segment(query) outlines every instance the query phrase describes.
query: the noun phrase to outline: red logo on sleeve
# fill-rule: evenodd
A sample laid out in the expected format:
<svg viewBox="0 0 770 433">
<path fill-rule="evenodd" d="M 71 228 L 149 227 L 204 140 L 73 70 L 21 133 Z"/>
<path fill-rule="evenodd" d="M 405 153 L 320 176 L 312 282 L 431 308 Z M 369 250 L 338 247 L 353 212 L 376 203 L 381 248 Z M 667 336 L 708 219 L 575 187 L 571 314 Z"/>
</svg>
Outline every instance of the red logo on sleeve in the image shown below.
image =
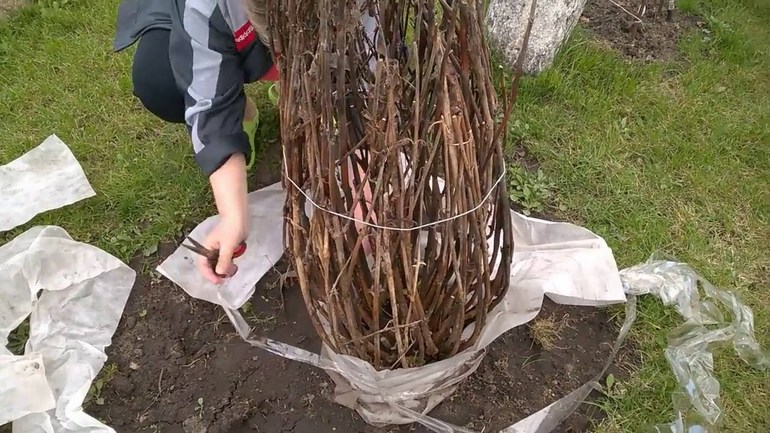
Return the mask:
<svg viewBox="0 0 770 433">
<path fill-rule="evenodd" d="M 254 28 L 248 20 L 242 27 L 235 31 L 234 35 L 234 39 L 237 51 L 242 51 L 250 45 L 254 41 L 256 37 L 256 33 Z"/>
</svg>

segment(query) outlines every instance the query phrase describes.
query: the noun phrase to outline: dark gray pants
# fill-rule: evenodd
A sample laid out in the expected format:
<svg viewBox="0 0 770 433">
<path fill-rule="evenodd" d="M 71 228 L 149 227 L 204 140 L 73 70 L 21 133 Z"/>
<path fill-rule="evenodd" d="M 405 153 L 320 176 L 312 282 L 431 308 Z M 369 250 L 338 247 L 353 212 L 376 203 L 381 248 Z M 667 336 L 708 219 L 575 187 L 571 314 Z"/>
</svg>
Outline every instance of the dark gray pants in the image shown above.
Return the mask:
<svg viewBox="0 0 770 433">
<path fill-rule="evenodd" d="M 184 123 L 185 102 L 183 94 L 177 87 L 170 64 L 169 53 L 169 44 L 170 30 L 156 29 L 146 32 L 140 39 L 134 56 L 132 69 L 133 87 L 133 93 L 149 111 L 158 117 L 168 122 L 177 123 Z"/>
</svg>

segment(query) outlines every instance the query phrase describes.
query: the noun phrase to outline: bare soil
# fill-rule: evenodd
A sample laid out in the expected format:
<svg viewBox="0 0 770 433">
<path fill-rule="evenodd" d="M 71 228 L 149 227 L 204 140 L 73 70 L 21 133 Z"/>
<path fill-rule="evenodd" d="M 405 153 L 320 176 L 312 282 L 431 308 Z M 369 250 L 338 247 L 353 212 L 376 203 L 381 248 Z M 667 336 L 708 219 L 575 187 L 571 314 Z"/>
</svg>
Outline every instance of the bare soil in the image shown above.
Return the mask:
<svg viewBox="0 0 770 433">
<path fill-rule="evenodd" d="M 131 263 L 140 273 L 108 355 L 114 373 L 102 392 L 103 405 L 90 404 L 87 410 L 121 432 L 218 433 L 283 432 L 307 433 L 330 432 L 350 433 L 428 431 L 417 425 L 378 429 L 365 424 L 355 412 L 332 401 L 333 385 L 324 372 L 250 347 L 239 338 L 219 307 L 192 299 L 175 285 L 149 271 L 175 248 L 165 244 L 157 257 Z M 496 431 L 538 410 L 578 387 L 597 373 L 606 359 L 618 331 L 602 309 L 563 307 L 547 301 L 542 312 L 533 325 L 512 330 L 493 344 L 481 367 L 450 400 L 435 409 L 433 416 L 480 431 Z M 267 275 L 259 286 L 244 315 L 256 326 L 275 339 L 316 352 L 321 345 L 307 316 L 299 291 L 291 285 L 281 287 L 279 275 L 286 268 L 280 263 L 279 269 Z M 558 431 L 569 432 L 585 431 L 600 414 L 585 404 L 583 409 L 568 420 Z"/>
<path fill-rule="evenodd" d="M 675 10 L 671 21 L 666 21 L 667 15 L 665 6 L 660 13 L 656 7 L 650 6 L 644 15 L 639 14 L 638 10 L 639 0 L 614 0 L 617 5 L 609 0 L 589 0 L 584 10 L 580 20 L 583 26 L 591 31 L 594 35 L 627 58 L 641 61 L 671 60 L 677 58 L 677 45 L 686 31 L 694 27 L 704 25 L 697 18 L 686 14 L 679 10 Z M 626 11 L 622 9 L 618 5 L 622 6 Z"/>
</svg>

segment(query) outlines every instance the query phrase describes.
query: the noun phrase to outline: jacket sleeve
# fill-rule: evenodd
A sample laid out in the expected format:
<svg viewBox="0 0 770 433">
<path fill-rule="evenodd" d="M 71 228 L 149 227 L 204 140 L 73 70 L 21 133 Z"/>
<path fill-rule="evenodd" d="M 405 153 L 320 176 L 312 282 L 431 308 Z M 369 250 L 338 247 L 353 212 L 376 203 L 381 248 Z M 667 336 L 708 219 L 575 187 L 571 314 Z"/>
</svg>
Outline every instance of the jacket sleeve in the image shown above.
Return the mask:
<svg viewBox="0 0 770 433">
<path fill-rule="evenodd" d="M 172 68 L 178 85 L 185 96 L 186 107 L 185 118 L 193 146 L 196 162 L 207 177 L 222 166 L 232 154 L 243 153 L 248 160 L 251 153 L 247 135 L 243 129 L 243 119 L 246 100 L 244 92 L 244 77 L 232 36 L 213 26 L 212 21 L 221 17 L 216 2 L 187 0 L 179 11 L 179 19 L 173 24 L 169 49 Z"/>
</svg>

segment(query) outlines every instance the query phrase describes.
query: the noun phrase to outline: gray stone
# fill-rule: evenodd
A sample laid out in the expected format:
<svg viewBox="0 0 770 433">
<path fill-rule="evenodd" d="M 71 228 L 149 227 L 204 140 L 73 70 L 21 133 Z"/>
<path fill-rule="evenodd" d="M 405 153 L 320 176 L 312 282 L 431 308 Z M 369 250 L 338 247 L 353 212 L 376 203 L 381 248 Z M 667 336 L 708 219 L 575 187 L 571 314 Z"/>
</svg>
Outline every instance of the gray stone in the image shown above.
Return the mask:
<svg viewBox="0 0 770 433">
<path fill-rule="evenodd" d="M 552 65 L 555 57 L 575 26 L 586 4 L 586 0 L 538 0 L 528 47 L 522 69 L 528 75 L 536 75 Z M 500 55 L 507 66 L 513 68 L 522 45 L 531 7 L 533 0 L 490 0 L 486 18 L 488 40 L 491 49 Z"/>
</svg>

